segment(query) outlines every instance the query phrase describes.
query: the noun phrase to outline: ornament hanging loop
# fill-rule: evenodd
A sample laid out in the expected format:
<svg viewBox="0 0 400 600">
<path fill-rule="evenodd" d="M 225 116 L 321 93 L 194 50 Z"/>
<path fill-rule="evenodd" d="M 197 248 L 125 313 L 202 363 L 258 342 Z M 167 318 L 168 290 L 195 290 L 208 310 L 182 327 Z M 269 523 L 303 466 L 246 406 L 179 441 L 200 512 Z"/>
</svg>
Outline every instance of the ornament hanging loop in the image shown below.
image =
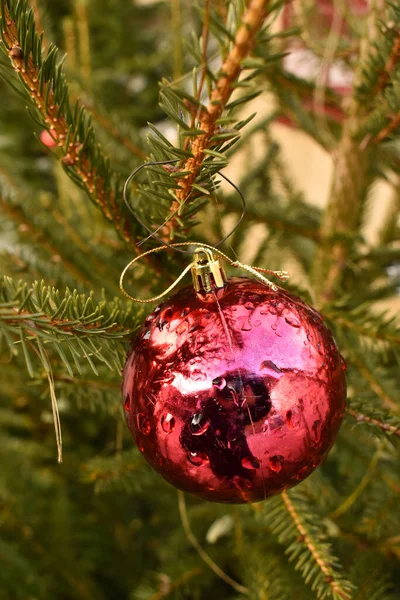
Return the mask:
<svg viewBox="0 0 400 600">
<path fill-rule="evenodd" d="M 288 279 L 288 274 L 284 271 L 273 271 L 244 264 L 238 261 L 234 261 L 217 248 L 203 243 L 189 242 L 181 242 L 168 245 L 165 245 L 154 248 L 136 257 L 130 261 L 121 273 L 119 285 L 122 293 L 131 300 L 140 303 L 148 303 L 160 300 L 174 289 L 189 271 L 192 271 L 193 283 L 196 291 L 200 291 L 211 292 L 214 287 L 221 288 L 228 282 L 223 268 L 219 259 L 215 258 L 214 254 L 234 267 L 245 269 L 272 290 L 277 291 L 278 287 L 261 273 L 269 274 L 277 277 L 282 280 Z M 166 250 L 170 247 L 174 249 L 183 246 L 195 246 L 194 255 L 194 260 L 186 266 L 186 267 L 174 282 L 165 290 L 160 294 L 148 299 L 140 299 L 130 295 L 124 288 L 124 280 L 127 272 L 134 263 L 148 255 Z"/>
</svg>

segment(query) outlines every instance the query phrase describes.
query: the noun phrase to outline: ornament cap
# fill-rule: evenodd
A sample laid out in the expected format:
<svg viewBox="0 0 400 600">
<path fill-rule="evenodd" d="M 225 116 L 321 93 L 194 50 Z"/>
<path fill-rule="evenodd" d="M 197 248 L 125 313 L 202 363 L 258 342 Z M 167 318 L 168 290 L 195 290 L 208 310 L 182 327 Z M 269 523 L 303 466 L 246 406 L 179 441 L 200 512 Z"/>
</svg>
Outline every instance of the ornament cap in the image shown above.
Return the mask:
<svg viewBox="0 0 400 600">
<path fill-rule="evenodd" d="M 208 293 L 217 288 L 219 289 L 224 287 L 227 282 L 226 274 L 219 259 L 215 257 L 211 250 L 206 247 L 198 247 L 194 252 L 194 260 L 191 268 L 193 283 L 196 292 L 204 292 Z"/>
</svg>

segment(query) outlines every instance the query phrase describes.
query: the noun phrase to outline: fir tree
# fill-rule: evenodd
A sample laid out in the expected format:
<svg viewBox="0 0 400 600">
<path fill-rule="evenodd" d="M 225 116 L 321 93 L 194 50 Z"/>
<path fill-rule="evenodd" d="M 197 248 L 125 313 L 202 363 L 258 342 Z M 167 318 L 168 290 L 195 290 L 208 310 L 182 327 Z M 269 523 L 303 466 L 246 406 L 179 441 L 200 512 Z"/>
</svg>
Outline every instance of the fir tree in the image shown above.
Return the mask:
<svg viewBox="0 0 400 600">
<path fill-rule="evenodd" d="M 400 131 L 400 9 L 395 1 L 324 2 L 251 0 L 143 2 L 100 0 L 1 0 L 0 210 L 2 217 L 0 311 L 1 371 L 0 412 L 0 600 L 158 600 L 163 598 L 284 600 L 288 599 L 387 600 L 400 597 L 400 493 L 398 459 L 400 430 L 399 375 L 400 325 L 385 306 L 398 295 L 400 169 L 398 139 Z M 319 308 L 348 364 L 348 407 L 340 435 L 327 461 L 299 486 L 261 504 L 236 506 L 208 503 L 179 493 L 152 472 L 132 443 L 123 420 L 120 393 L 121 370 L 131 338 L 144 317 L 144 309 L 121 295 L 117 279 L 128 261 L 157 242 L 137 246 L 147 235 L 123 200 L 123 185 L 132 170 L 147 160 L 177 162 L 144 170 L 127 198 L 139 216 L 169 242 L 196 240 L 212 244 L 224 236 L 224 221 L 240 215 L 241 205 L 232 188 L 221 186 L 220 170 L 240 155 L 247 165 L 238 185 L 247 199 L 247 215 L 228 243 L 241 257 L 257 225 L 264 225 L 251 262 L 258 266 L 282 269 L 288 260 L 299 276 L 283 284 Z M 288 120 L 333 156 L 334 174 L 326 208 L 317 210 L 296 187 L 271 127 L 278 118 Z M 158 294 L 183 271 L 182 256 L 172 252 L 154 255 L 131 272 L 127 283 L 137 297 Z M 340 63 L 353 80 L 346 96 L 319 79 L 304 78 L 289 71 L 284 58 L 298 45 L 311 51 L 324 68 Z M 374 245 L 362 236 L 377 182 L 391 186 L 391 202 Z M 274 104 L 265 102 L 265 118 L 252 121 L 252 100 L 269 94 Z M 262 141 L 262 158 L 248 156 L 255 136 Z M 321 5 L 334 8 L 328 26 L 319 20 Z"/>
</svg>

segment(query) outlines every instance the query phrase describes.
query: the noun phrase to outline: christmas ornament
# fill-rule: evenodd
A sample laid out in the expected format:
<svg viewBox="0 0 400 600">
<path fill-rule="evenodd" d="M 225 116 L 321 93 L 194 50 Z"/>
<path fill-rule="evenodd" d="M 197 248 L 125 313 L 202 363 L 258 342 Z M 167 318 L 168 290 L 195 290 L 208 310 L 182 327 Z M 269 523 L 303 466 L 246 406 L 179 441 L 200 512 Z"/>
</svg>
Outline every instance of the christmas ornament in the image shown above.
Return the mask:
<svg viewBox="0 0 400 600">
<path fill-rule="evenodd" d="M 197 249 L 194 262 L 185 271 L 192 269 L 193 285 L 184 288 L 158 307 L 149 315 L 134 341 L 125 366 L 122 385 L 125 413 L 128 426 L 141 453 L 156 471 L 178 488 L 216 502 L 242 503 L 259 501 L 299 483 L 309 475 L 326 456 L 334 441 L 344 415 L 346 391 L 344 364 L 331 334 L 316 311 L 295 296 L 263 279 L 235 278 L 227 280 L 219 261 L 215 259 L 208 246 Z M 255 275 L 255 268 L 245 267 Z"/>
<path fill-rule="evenodd" d="M 47 130 L 43 130 L 40 134 L 40 139 L 41 141 L 46 147 L 51 148 L 55 147 L 57 144 L 56 140 L 55 140 Z"/>
</svg>

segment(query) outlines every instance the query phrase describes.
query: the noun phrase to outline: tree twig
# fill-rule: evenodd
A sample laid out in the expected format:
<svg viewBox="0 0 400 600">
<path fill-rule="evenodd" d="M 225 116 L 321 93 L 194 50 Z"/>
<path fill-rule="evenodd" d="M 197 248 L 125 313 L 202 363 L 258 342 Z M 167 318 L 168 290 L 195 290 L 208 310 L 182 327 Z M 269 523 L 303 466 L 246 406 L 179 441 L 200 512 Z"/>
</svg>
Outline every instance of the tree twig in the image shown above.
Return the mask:
<svg viewBox="0 0 400 600">
<path fill-rule="evenodd" d="M 400 428 L 397 427 L 388 423 L 384 423 L 384 422 L 377 419 L 369 416 L 359 411 L 354 410 L 349 408 L 345 411 L 354 418 L 358 422 L 362 422 L 369 423 L 378 427 L 385 432 L 389 432 L 398 437 L 400 437 Z"/>
<path fill-rule="evenodd" d="M 195 537 L 190 527 L 187 513 L 184 493 L 178 490 L 178 499 L 179 511 L 183 527 L 186 535 L 189 541 L 196 550 L 202 559 L 212 570 L 215 574 L 238 592 L 244 595 L 249 596 L 249 589 L 234 580 L 221 569 L 208 555 L 201 546 Z"/>
<path fill-rule="evenodd" d="M 194 138 L 191 143 L 190 150 L 193 156 L 187 159 L 181 169 L 190 173 L 178 182 L 182 189 L 177 190 L 177 199 L 181 202 L 185 201 L 191 192 L 191 187 L 195 180 L 200 169 L 205 156 L 204 151 L 210 145 L 210 139 L 215 133 L 217 119 L 220 117 L 233 91 L 233 85 L 242 70 L 241 62 L 249 53 L 253 45 L 254 39 L 265 18 L 268 0 L 251 0 L 243 16 L 241 25 L 236 35 L 233 46 L 220 69 L 221 74 L 214 87 L 207 108 L 200 113 L 198 126 L 204 133 Z"/>
<path fill-rule="evenodd" d="M 390 80 L 390 78 L 396 65 L 400 59 L 400 32 L 395 41 L 390 54 L 374 88 L 372 92 L 374 96 L 382 91 L 386 87 Z"/>
<path fill-rule="evenodd" d="M 333 579 L 330 565 L 326 564 L 316 548 L 312 539 L 309 535 L 307 529 L 303 523 L 301 518 L 286 491 L 284 491 L 281 496 L 286 508 L 292 519 L 299 533 L 321 571 L 324 575 L 332 590 L 333 594 L 339 598 L 348 599 L 349 596 L 341 586 L 339 582 Z"/>
<path fill-rule="evenodd" d="M 19 39 L 17 26 L 9 12 L 7 6 L 4 6 L 5 21 L 2 25 L 3 29 L 3 39 L 14 68 L 30 92 L 31 97 L 42 116 L 63 156 L 60 160 L 64 166 L 72 169 L 84 186 L 88 195 L 101 210 L 107 219 L 112 222 L 115 228 L 125 241 L 134 247 L 133 238 L 131 227 L 132 222 L 130 218 L 122 219 L 121 206 L 117 203 L 114 191 L 110 188 L 106 188 L 105 181 L 98 173 L 95 165 L 89 158 L 82 146 L 81 141 L 71 139 L 70 127 L 60 107 L 54 100 L 54 91 L 50 81 L 40 80 L 40 69 L 33 61 L 32 56 L 28 57 L 27 63 L 22 51 L 23 41 Z"/>
<path fill-rule="evenodd" d="M 376 144 L 377 143 L 381 142 L 390 136 L 396 129 L 400 127 L 400 112 L 399 112 L 391 118 L 387 126 L 383 129 L 377 135 L 373 140 Z"/>
<path fill-rule="evenodd" d="M 361 361 L 358 357 L 356 358 L 353 354 L 352 358 L 352 362 L 358 369 L 363 377 L 369 385 L 372 390 L 382 401 L 384 406 L 389 409 L 396 413 L 400 413 L 400 405 L 391 398 L 387 392 L 383 389 L 381 385 L 376 379 L 367 367 Z"/>
</svg>

